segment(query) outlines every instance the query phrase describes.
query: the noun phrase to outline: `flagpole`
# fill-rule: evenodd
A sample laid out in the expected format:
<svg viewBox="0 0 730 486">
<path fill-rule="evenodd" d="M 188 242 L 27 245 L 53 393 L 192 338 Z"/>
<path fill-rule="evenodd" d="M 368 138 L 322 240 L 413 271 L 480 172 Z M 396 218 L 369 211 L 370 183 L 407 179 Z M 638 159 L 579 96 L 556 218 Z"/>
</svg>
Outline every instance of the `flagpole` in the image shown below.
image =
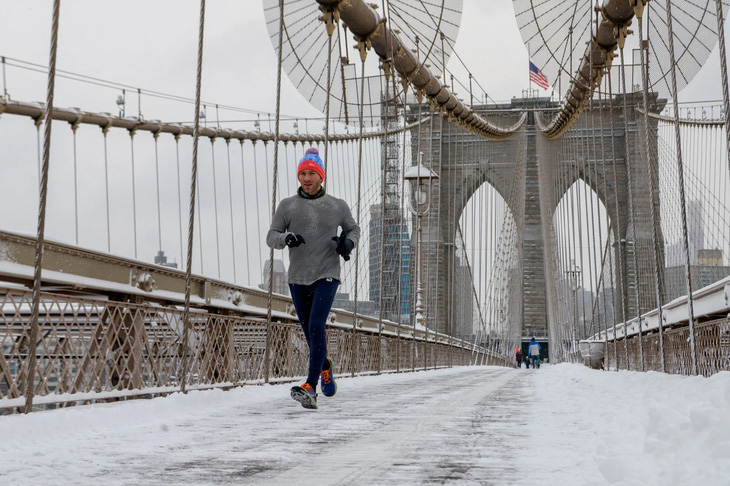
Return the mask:
<svg viewBox="0 0 730 486">
<path fill-rule="evenodd" d="M 531 55 L 529 41 L 527 45 L 528 55 L 528 96 L 532 95 L 531 94 L 532 85 L 531 66 Z"/>
</svg>

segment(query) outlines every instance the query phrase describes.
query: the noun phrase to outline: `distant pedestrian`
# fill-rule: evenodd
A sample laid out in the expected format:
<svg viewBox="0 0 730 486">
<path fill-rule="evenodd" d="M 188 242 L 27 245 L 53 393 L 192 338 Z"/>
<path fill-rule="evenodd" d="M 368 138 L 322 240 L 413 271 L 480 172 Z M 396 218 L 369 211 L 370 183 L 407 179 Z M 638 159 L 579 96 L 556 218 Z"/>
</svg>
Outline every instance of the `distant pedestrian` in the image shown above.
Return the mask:
<svg viewBox="0 0 730 486">
<path fill-rule="evenodd" d="M 540 368 L 540 352 L 541 346 L 536 340 L 534 336 L 528 345 L 528 360 L 531 360 L 533 368 Z"/>
<path fill-rule="evenodd" d="M 517 363 L 517 367 L 520 368 L 521 368 L 522 361 L 523 359 L 523 355 L 520 349 L 516 347 L 515 352 L 515 356 Z"/>
<path fill-rule="evenodd" d="M 334 396 L 337 389 L 333 374 L 331 359 L 327 357 L 325 325 L 340 281 L 340 256 L 347 261 L 360 236 L 360 229 L 353 217 L 347 203 L 326 193 L 322 185 L 325 178 L 324 166 L 316 148 L 309 148 L 298 164 L 297 177 L 300 184 L 296 195 L 283 199 L 277 208 L 269 231 L 266 238 L 267 245 L 275 249 L 289 248 L 290 265 L 288 272 L 288 280 L 293 302 L 309 348 L 309 361 L 307 381 L 300 386 L 291 387 L 291 397 L 307 408 L 317 409 L 317 382 L 321 380 L 322 393 L 328 397 Z M 337 236 L 338 227 L 343 229 Z"/>
</svg>

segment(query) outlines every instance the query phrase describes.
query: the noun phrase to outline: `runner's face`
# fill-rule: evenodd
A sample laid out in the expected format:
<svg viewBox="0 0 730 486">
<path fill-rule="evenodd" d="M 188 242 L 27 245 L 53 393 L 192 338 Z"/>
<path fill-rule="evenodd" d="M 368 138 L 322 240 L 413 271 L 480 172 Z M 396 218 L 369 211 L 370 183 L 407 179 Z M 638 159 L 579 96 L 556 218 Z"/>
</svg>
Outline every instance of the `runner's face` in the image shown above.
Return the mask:
<svg viewBox="0 0 730 486">
<path fill-rule="evenodd" d="M 300 183 L 303 190 L 307 193 L 311 195 L 316 195 L 320 190 L 322 184 L 322 180 L 316 172 L 312 170 L 302 170 L 298 175 L 298 179 Z"/>
</svg>

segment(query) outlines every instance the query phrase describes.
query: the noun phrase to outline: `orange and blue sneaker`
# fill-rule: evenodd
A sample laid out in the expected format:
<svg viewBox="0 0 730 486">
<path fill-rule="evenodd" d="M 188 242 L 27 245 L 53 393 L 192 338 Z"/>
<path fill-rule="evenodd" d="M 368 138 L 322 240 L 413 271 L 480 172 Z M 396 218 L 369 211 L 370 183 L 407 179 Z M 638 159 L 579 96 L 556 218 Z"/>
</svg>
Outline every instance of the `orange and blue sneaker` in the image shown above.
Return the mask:
<svg viewBox="0 0 730 486">
<path fill-rule="evenodd" d="M 335 395 L 337 390 L 337 386 L 333 374 L 333 369 L 332 362 L 330 358 L 325 358 L 329 363 L 329 369 L 321 371 L 321 389 L 323 394 L 327 397 L 331 397 Z"/>
<path fill-rule="evenodd" d="M 296 386 L 292 387 L 290 393 L 292 398 L 297 401 L 301 403 L 304 408 L 311 409 L 317 409 L 317 394 L 310 384 L 306 382 L 300 386 Z"/>
</svg>

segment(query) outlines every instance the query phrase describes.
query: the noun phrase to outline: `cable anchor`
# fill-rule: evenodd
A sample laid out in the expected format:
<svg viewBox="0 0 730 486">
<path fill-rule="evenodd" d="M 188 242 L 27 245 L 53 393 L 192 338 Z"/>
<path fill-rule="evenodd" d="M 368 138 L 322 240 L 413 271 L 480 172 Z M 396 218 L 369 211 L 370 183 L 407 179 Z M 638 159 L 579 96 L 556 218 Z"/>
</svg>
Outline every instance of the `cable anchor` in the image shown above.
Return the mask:
<svg viewBox="0 0 730 486">
<path fill-rule="evenodd" d="M 355 49 L 359 50 L 361 61 L 365 63 L 367 56 L 367 51 L 371 49 L 372 46 L 369 37 L 362 38 L 357 35 L 353 35 L 354 40 L 357 42 Z"/>
<path fill-rule="evenodd" d="M 325 23 L 328 36 L 332 38 L 335 28 L 335 23 L 339 24 L 340 18 L 340 14 L 339 10 L 335 7 L 327 7 L 320 5 L 320 9 L 323 13 L 323 15 L 319 17 L 319 20 Z"/>
</svg>

